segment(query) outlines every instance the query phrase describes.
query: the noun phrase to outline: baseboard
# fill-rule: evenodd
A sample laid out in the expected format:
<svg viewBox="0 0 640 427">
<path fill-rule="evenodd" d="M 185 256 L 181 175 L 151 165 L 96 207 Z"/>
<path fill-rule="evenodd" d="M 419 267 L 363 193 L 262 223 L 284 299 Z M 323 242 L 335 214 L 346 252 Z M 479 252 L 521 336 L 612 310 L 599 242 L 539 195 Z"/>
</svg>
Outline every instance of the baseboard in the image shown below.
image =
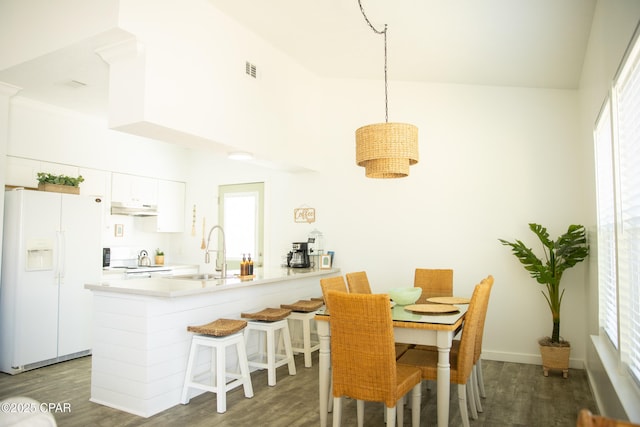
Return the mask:
<svg viewBox="0 0 640 427">
<path fill-rule="evenodd" d="M 487 351 L 483 350 L 482 355 L 483 360 L 490 360 L 506 362 L 538 365 L 542 366 L 542 360 L 539 353 L 535 354 L 504 352 Z M 584 360 L 571 358 L 570 361 L 570 368 L 575 369 L 585 369 L 585 365 Z"/>
</svg>

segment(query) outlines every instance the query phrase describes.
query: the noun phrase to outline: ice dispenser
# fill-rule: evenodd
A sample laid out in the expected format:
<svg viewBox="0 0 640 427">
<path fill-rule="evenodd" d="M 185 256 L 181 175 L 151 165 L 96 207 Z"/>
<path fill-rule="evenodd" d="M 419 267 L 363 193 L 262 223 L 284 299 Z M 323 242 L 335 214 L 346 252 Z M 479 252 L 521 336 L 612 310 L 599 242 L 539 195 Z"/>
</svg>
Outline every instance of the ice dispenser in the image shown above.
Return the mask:
<svg viewBox="0 0 640 427">
<path fill-rule="evenodd" d="M 27 242 L 27 253 L 25 269 L 28 271 L 53 270 L 53 262 L 54 242 L 47 239 L 35 239 Z"/>
</svg>

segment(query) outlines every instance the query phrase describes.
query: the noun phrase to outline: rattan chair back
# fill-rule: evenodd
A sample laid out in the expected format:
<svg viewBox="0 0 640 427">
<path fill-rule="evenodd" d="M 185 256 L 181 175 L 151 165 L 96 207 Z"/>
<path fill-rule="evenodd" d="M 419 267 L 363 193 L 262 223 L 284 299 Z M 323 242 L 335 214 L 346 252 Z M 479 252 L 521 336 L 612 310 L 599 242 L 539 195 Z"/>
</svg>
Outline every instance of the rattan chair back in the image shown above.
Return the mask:
<svg viewBox="0 0 640 427">
<path fill-rule="evenodd" d="M 476 335 L 474 350 L 474 364 L 477 362 L 481 355 L 482 351 L 482 347 L 484 328 L 488 307 L 489 299 L 494 280 L 493 276 L 490 275 L 486 278 L 480 283 L 486 283 L 488 287 L 488 291 L 486 297 L 486 302 L 484 302 L 483 307 L 478 324 Z"/>
<path fill-rule="evenodd" d="M 346 279 L 348 287 L 350 293 L 372 294 L 369 281 L 367 275 L 365 271 L 360 272 L 354 272 L 346 274 Z"/>
<path fill-rule="evenodd" d="M 424 290 L 416 303 L 421 304 L 427 303 L 427 299 L 433 297 L 448 297 L 453 296 L 453 269 L 432 269 L 416 268 L 414 278 L 414 287 L 420 287 Z"/>
<path fill-rule="evenodd" d="M 576 425 L 578 427 L 636 427 L 640 426 L 639 424 L 635 424 L 630 422 L 613 419 L 598 415 L 594 415 L 587 409 L 582 409 L 579 413 Z"/>
<path fill-rule="evenodd" d="M 475 287 L 464 322 L 457 361 L 457 365 L 455 368 L 457 375 L 458 383 L 466 383 L 466 379 L 469 378 L 474 362 L 476 337 L 482 313 L 486 312 L 491 284 L 485 278 Z"/>
<path fill-rule="evenodd" d="M 398 379 L 392 317 L 389 308 L 389 297 L 385 294 L 352 294 L 328 290 L 327 297 L 331 312 L 330 320 L 331 340 L 331 361 L 333 373 L 333 397 L 347 396 L 359 400 L 384 402 L 387 407 L 395 407 L 397 401 L 421 381 L 420 369 L 416 369 L 410 374 L 408 381 Z"/>
<path fill-rule="evenodd" d="M 327 300 L 327 291 L 333 290 L 346 293 L 348 292 L 347 285 L 345 281 L 343 276 L 336 276 L 332 277 L 320 279 L 320 283 L 323 295 L 324 302 L 328 310 L 329 306 Z"/>
</svg>

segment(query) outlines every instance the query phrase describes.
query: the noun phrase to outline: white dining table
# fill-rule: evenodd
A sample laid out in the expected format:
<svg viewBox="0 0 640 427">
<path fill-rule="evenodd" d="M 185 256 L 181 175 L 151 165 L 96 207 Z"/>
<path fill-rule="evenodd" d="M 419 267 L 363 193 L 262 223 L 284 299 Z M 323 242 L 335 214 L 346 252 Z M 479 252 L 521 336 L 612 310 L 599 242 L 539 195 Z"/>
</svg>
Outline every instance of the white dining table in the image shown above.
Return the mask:
<svg viewBox="0 0 640 427">
<path fill-rule="evenodd" d="M 450 372 L 449 355 L 453 339 L 461 328 L 464 317 L 469 305 L 455 305 L 460 311 L 449 314 L 424 315 L 405 310 L 404 306 L 397 305 L 391 308 L 394 328 L 394 335 L 395 341 L 401 343 L 430 345 L 437 346 L 438 350 L 437 385 L 437 421 L 439 427 L 448 426 L 449 414 Z M 330 379 L 330 314 L 321 308 L 315 317 L 320 344 L 319 355 L 319 397 L 320 423 L 321 427 L 327 427 L 327 415 L 328 411 Z"/>
</svg>

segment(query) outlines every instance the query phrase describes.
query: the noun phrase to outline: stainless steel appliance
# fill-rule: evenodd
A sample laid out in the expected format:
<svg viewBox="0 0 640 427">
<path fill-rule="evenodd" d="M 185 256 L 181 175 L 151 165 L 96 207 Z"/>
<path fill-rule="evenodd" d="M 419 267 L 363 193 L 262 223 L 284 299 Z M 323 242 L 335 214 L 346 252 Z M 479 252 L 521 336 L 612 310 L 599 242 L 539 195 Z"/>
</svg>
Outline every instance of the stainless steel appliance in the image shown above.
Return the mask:
<svg viewBox="0 0 640 427">
<path fill-rule="evenodd" d="M 287 259 L 287 263 L 289 267 L 296 268 L 306 268 L 310 267 L 310 261 L 308 253 L 308 242 L 293 242 L 292 245 L 292 249 L 289 253 Z"/>
<path fill-rule="evenodd" d="M 111 249 L 109 248 L 103 248 L 102 257 L 102 266 L 105 267 L 109 267 L 110 265 Z"/>
<path fill-rule="evenodd" d="M 141 250 L 138 256 L 138 266 L 143 267 L 147 267 L 151 266 L 151 261 L 146 250 Z"/>
</svg>

